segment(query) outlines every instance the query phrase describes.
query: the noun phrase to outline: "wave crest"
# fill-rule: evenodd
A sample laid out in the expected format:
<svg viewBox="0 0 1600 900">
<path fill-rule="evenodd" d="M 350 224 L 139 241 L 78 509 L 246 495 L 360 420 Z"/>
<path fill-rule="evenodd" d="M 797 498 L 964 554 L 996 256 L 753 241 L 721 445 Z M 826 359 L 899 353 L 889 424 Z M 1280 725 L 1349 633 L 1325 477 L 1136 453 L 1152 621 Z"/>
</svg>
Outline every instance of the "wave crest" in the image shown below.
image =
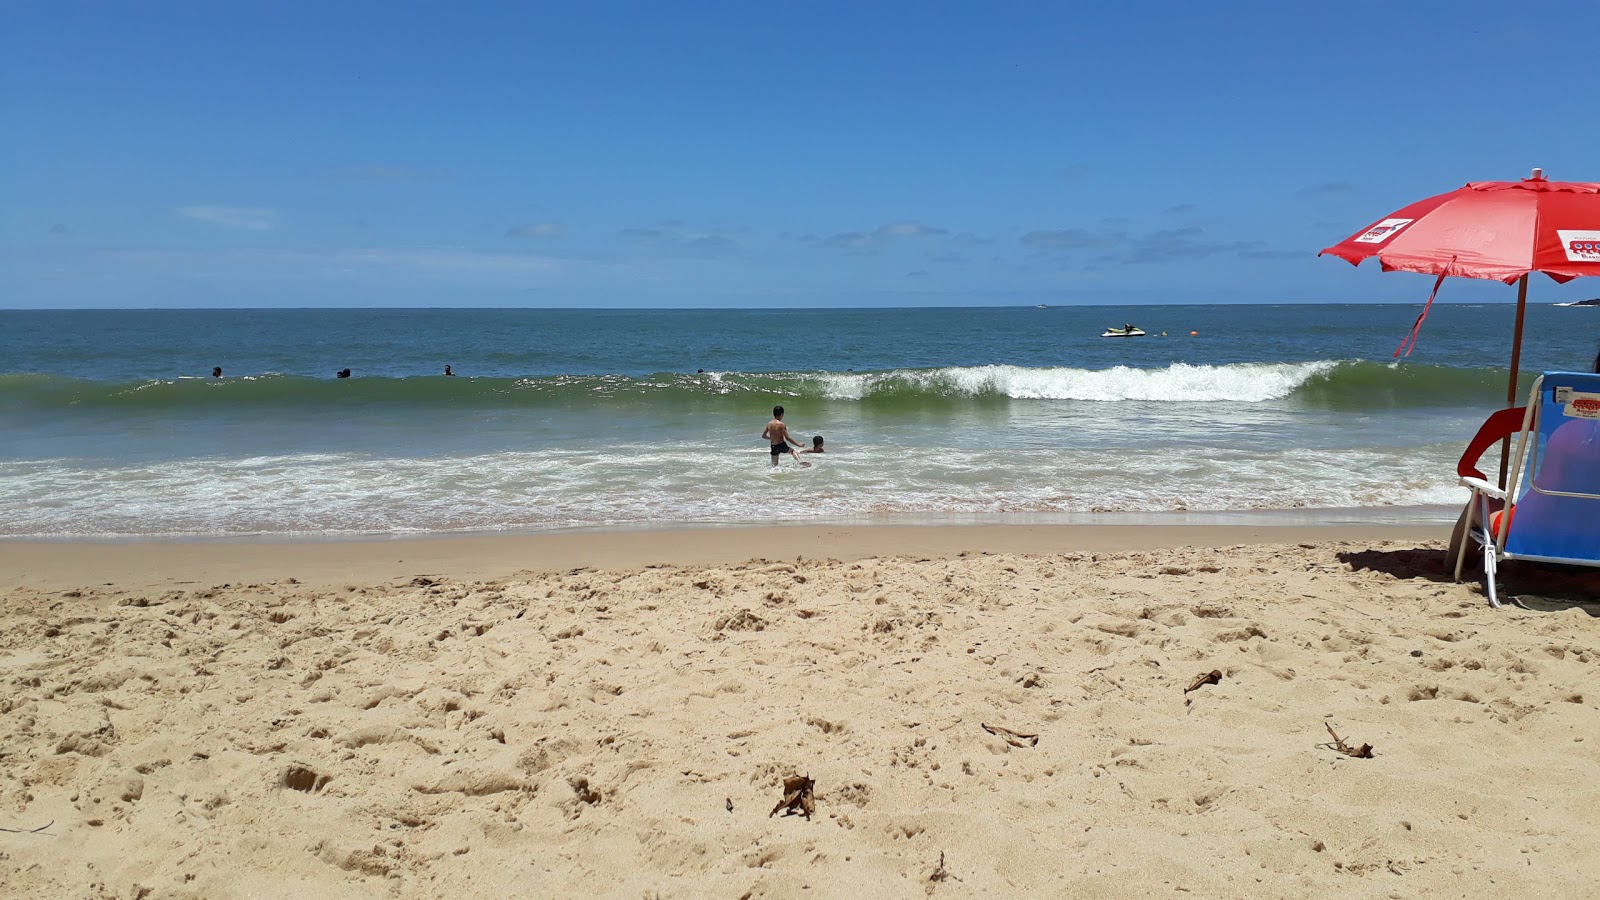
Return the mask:
<svg viewBox="0 0 1600 900">
<path fill-rule="evenodd" d="M 337 380 L 273 374 L 222 380 L 191 378 L 106 382 L 33 374 L 0 375 L 0 409 L 102 409 L 177 410 L 200 408 L 358 408 L 391 406 L 499 409 L 641 401 L 699 406 L 801 398 L 907 408 L 976 402 L 1043 401 L 1188 403 L 1201 402 L 1255 403 L 1287 400 L 1325 408 L 1492 405 L 1504 386 L 1505 371 L 1357 361 L 1324 360 L 1294 363 L 1174 364 L 1159 368 L 1114 367 L 1106 369 L 996 365 L 863 372 L 773 373 L 726 372 L 449 378 L 434 376 Z"/>
<path fill-rule="evenodd" d="M 1061 367 L 1037 368 L 1003 365 L 849 374 L 831 373 L 813 376 L 827 399 L 860 400 L 881 396 L 928 395 L 947 397 L 1001 397 L 1020 400 L 1071 400 L 1101 402 L 1134 401 L 1183 402 L 1256 402 L 1284 399 L 1312 377 L 1331 372 L 1339 363 L 1333 360 L 1304 363 L 1254 363 L 1214 366 L 1176 363 L 1161 369 L 1143 369 L 1121 366 L 1100 370 Z"/>
</svg>

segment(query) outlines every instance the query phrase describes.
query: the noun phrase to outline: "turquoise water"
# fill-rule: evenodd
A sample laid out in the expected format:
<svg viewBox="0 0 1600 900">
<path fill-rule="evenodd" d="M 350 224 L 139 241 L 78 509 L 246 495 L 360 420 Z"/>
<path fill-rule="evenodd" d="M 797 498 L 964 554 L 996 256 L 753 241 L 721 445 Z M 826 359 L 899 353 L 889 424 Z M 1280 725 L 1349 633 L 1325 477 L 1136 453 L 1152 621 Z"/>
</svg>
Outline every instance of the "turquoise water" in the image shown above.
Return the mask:
<svg viewBox="0 0 1600 900">
<path fill-rule="evenodd" d="M 1411 359 L 1396 365 L 1389 357 L 1416 317 L 1417 306 L 1291 306 L 758 311 L 279 310 L 0 312 L 0 536 L 406 533 L 689 522 L 856 520 L 890 516 L 1042 516 L 1116 512 L 1271 510 L 1339 507 L 1405 508 L 1460 502 L 1453 460 L 1484 415 L 1504 402 L 1511 306 L 1436 306 Z M 1591 367 L 1600 337 L 1600 309 L 1530 307 L 1523 370 Z M 811 469 L 771 468 L 759 434 L 774 402 L 786 405 L 795 433 L 827 435 L 829 451 Z M 1130 321 L 1153 335 L 1142 339 L 1100 339 L 1100 331 Z"/>
</svg>

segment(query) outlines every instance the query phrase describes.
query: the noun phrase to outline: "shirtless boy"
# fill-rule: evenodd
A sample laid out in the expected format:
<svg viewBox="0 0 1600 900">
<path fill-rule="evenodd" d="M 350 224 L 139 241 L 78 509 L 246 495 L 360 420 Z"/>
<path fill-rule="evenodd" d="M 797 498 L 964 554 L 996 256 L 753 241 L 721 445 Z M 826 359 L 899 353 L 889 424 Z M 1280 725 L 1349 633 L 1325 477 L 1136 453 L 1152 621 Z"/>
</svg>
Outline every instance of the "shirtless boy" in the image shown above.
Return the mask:
<svg viewBox="0 0 1600 900">
<path fill-rule="evenodd" d="M 771 451 L 771 464 L 777 467 L 781 455 L 787 451 L 801 466 L 810 466 L 809 462 L 801 461 L 792 444 L 800 443 L 792 437 L 786 424 L 782 421 L 785 409 L 780 405 L 773 408 L 773 417 L 762 433 L 762 437 L 770 441 Z"/>
</svg>

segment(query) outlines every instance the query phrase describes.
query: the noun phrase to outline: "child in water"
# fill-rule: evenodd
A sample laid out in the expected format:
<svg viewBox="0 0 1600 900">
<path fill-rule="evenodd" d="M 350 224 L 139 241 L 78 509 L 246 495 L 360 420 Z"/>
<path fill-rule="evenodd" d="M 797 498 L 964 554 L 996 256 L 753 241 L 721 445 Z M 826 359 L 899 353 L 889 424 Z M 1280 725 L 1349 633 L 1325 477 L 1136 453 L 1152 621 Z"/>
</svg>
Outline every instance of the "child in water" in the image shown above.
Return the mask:
<svg viewBox="0 0 1600 900">
<path fill-rule="evenodd" d="M 824 438 L 820 435 L 815 435 L 812 440 L 812 448 L 799 451 L 799 453 L 810 454 L 820 454 L 825 452 L 824 447 Z"/>
<path fill-rule="evenodd" d="M 779 465 L 780 458 L 783 453 L 789 453 L 801 467 L 809 467 L 811 463 L 799 460 L 798 452 L 790 445 L 799 443 L 790 433 L 787 426 L 783 421 L 784 409 L 781 405 L 773 407 L 773 417 L 762 433 L 762 437 L 770 442 L 771 465 L 775 467 Z"/>
</svg>

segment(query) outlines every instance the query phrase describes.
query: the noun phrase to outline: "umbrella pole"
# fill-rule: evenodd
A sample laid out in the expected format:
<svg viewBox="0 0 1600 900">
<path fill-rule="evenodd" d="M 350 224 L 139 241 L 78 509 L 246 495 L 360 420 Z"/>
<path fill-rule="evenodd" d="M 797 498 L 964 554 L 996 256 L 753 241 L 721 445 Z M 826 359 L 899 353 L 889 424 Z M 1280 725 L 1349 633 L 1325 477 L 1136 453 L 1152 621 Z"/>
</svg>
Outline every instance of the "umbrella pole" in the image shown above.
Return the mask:
<svg viewBox="0 0 1600 900">
<path fill-rule="evenodd" d="M 1508 383 L 1507 408 L 1515 407 L 1518 396 L 1518 380 L 1520 368 L 1520 347 L 1522 340 L 1529 274 L 1524 274 L 1519 280 L 1514 335 Z M 1502 490 L 1506 488 L 1506 483 L 1511 439 L 1509 435 L 1502 441 L 1498 483 Z"/>
</svg>

